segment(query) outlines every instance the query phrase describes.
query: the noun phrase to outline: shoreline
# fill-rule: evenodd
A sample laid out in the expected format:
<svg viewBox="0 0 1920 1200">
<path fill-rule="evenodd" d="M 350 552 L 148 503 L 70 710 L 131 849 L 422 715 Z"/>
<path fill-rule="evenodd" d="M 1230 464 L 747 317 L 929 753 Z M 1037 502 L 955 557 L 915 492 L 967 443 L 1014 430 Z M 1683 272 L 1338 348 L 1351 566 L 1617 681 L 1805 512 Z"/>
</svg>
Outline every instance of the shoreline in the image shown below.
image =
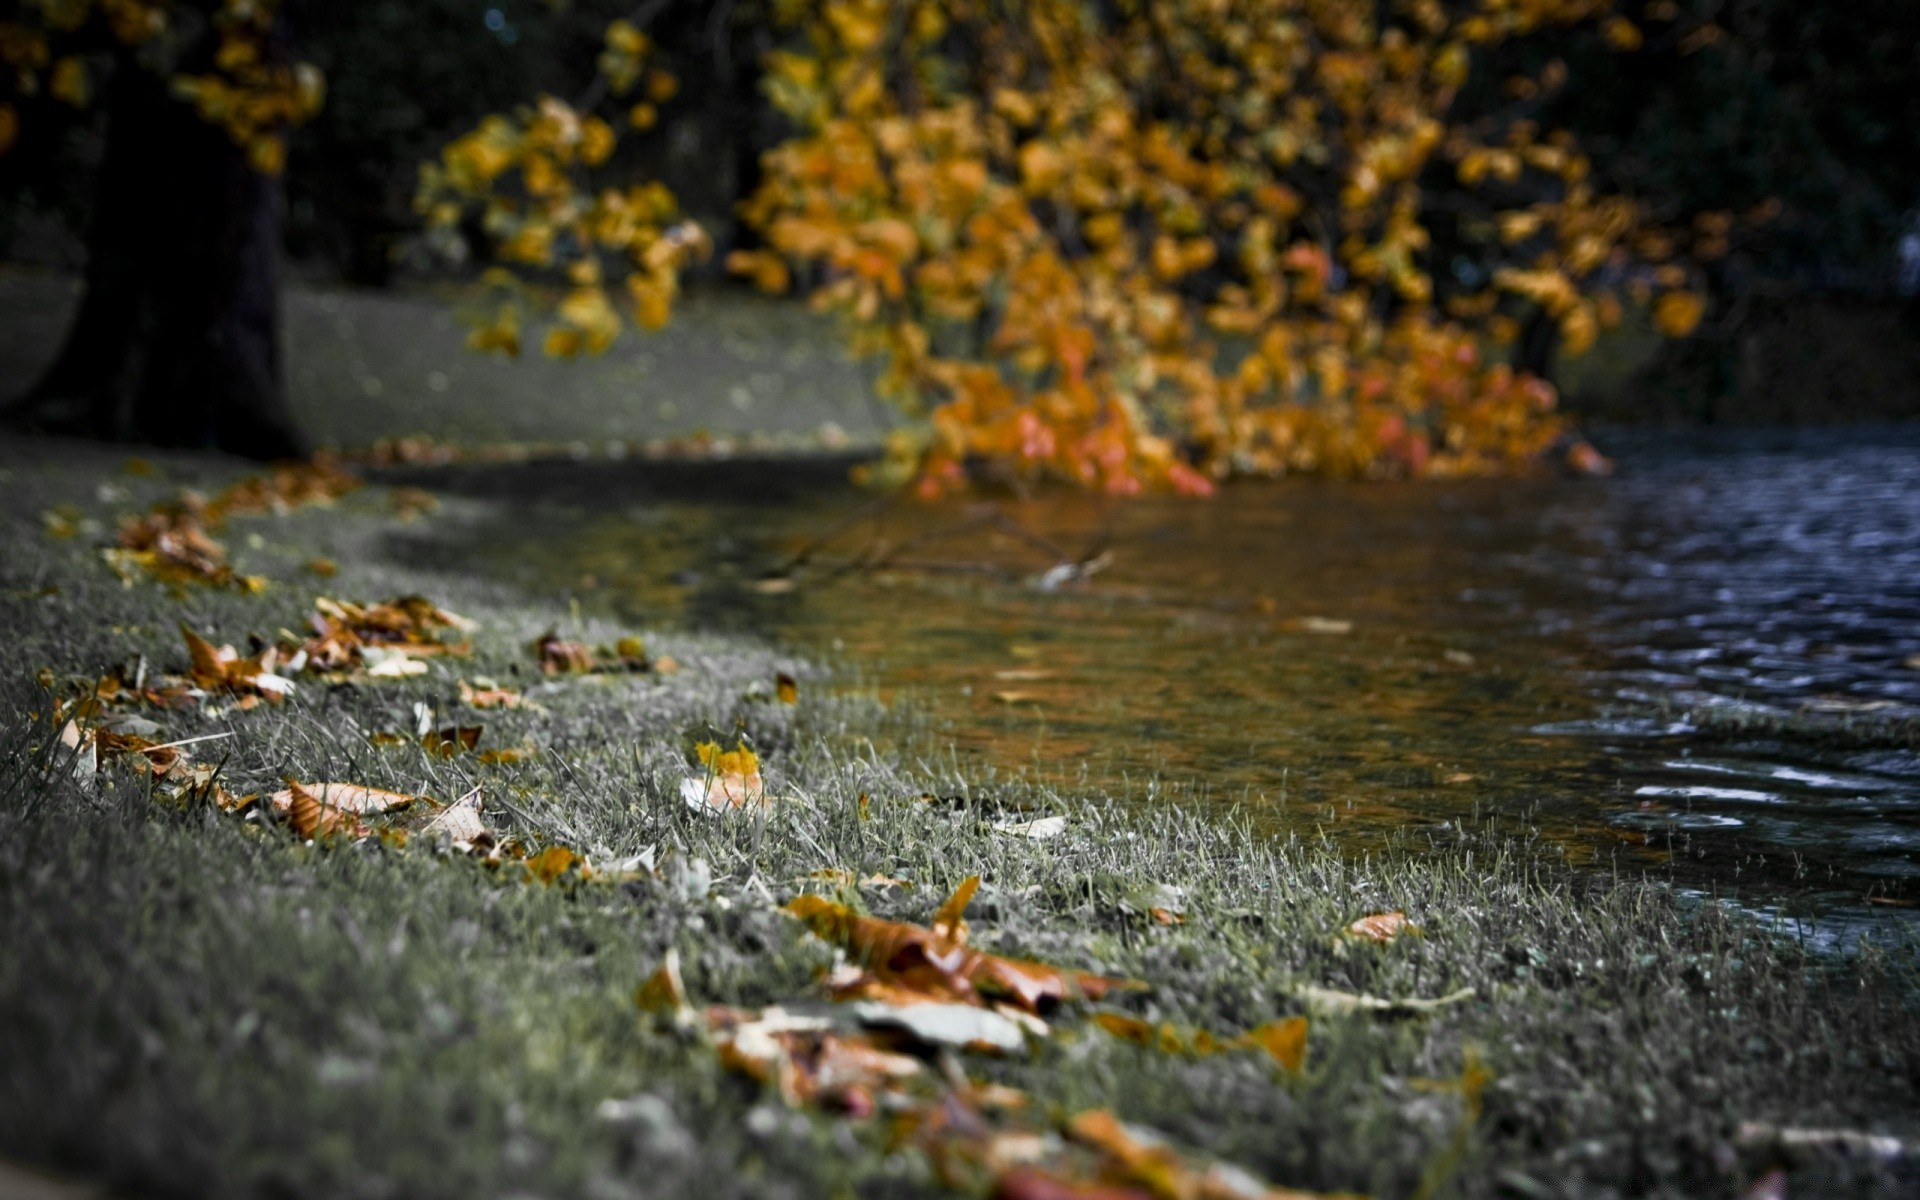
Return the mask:
<svg viewBox="0 0 1920 1200">
<path fill-rule="evenodd" d="M 0 922 L 16 932 L 0 976 L 0 1154 L 73 1171 L 138 1194 L 673 1194 L 921 1194 L 942 1181 L 931 1156 L 902 1146 L 890 1121 L 783 1103 L 778 1089 L 728 1071 L 708 1034 L 649 1018 L 632 995 L 676 951 L 692 1006 L 821 1006 L 833 949 L 781 910 L 799 894 L 824 893 L 892 922 L 932 923 L 943 898 L 975 874 L 974 944 L 996 953 L 1146 981 L 1150 990 L 1060 1006 L 1020 1054 L 915 1049 L 940 1078 L 1019 1089 L 1035 1135 L 1077 1146 L 1074 1117 L 1101 1110 L 1165 1135 L 1191 1161 L 1229 1163 L 1275 1186 L 1392 1195 L 1741 1194 L 1779 1165 L 1792 1186 L 1874 1195 L 1913 1186 L 1920 1105 L 1920 997 L 1912 957 L 1868 949 L 1842 962 L 1823 958 L 1716 906 L 1692 907 L 1656 882 L 1542 875 L 1521 847 L 1477 838 L 1356 861 L 1307 842 L 1269 843 L 1229 820 L 971 778 L 860 748 L 861 734 L 901 718 L 835 689 L 822 668 L 756 638 L 624 628 L 508 587 L 401 557 L 395 535 L 430 536 L 435 516 L 398 516 L 392 488 L 371 484 L 328 505 L 232 521 L 222 534 L 239 568 L 273 580 L 262 594 L 120 582 L 96 554 L 116 513 L 138 512 L 189 485 L 209 492 L 242 475 L 238 463 L 141 451 L 151 473 L 126 474 L 126 448 L 0 439 L 0 478 L 13 500 L 0 531 L 5 800 L 0 809 Z M 136 657 L 170 672 L 185 669 L 179 622 L 239 647 L 299 626 L 316 594 L 364 603 L 415 593 L 479 623 L 469 658 L 435 657 L 420 676 L 329 684 L 300 677 L 285 703 L 143 712 L 162 741 L 222 735 L 221 785 L 236 794 L 329 777 L 451 801 L 478 784 L 488 825 L 531 846 L 564 845 L 600 868 L 546 883 L 422 844 L 304 842 L 269 821 L 154 803 L 136 772 L 49 772 L 43 666 L 64 686 Z M 692 812 L 680 797 L 694 739 L 747 731 L 773 801 L 762 816 Z M 590 646 L 642 637 L 655 671 L 545 677 L 526 647 L 550 628 Z M 1297 1071 L 1255 1052 L 1195 1052 L 1197 1030 L 1222 1040 L 1306 1016 L 1305 1062 Z M 481 748 L 531 748 L 518 762 L 435 756 L 407 733 L 444 722 L 483 728 Z M 1893 1158 L 1806 1151 L 1783 1132 L 1838 1129 L 1895 1138 Z M 1315 989 L 1405 1003 L 1471 990 L 1472 997 L 1430 1012 L 1331 1014 Z M 458 696 L 478 679 L 523 692 L 541 710 L 479 711 Z M 1342 935 L 1355 921 L 1397 911 L 1422 931 L 1376 943 Z M 484 501 L 443 495 L 449 514 L 482 521 Z M 42 514 L 64 509 L 72 536 L 50 537 Z M 1057 816 L 1059 833 L 1009 832 Z M 780 675 L 797 682 L 797 704 L 780 701 Z M 1144 1047 L 1112 1030 L 1150 1028 Z"/>
</svg>

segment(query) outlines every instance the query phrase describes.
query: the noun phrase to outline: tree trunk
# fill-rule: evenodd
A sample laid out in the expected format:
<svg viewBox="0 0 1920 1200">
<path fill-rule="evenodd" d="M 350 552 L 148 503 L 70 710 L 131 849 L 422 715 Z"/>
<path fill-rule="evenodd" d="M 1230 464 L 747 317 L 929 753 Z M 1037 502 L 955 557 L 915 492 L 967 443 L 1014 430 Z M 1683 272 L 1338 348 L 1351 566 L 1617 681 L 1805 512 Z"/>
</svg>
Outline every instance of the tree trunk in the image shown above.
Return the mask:
<svg viewBox="0 0 1920 1200">
<path fill-rule="evenodd" d="M 80 310 L 54 363 L 12 415 L 39 428 L 111 440 L 136 440 L 162 446 L 213 447 L 257 459 L 300 457 L 307 451 L 286 403 L 278 344 L 278 273 L 283 197 L 280 180 L 252 170 L 240 145 L 169 94 L 166 82 L 131 62 L 121 62 L 110 87 L 107 144 L 101 167 Z"/>
</svg>

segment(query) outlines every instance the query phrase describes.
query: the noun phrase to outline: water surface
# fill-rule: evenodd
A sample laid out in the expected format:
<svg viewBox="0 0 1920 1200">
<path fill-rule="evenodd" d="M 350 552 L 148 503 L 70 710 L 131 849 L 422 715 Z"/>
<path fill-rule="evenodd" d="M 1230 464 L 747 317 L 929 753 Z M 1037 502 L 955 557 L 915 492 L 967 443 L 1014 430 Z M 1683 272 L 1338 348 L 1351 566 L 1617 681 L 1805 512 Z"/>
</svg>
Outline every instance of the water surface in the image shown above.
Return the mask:
<svg viewBox="0 0 1920 1200">
<path fill-rule="evenodd" d="M 584 600 L 635 622 L 721 625 L 758 631 L 852 663 L 888 697 L 925 705 L 972 764 L 1165 802 L 1237 805 L 1266 826 L 1366 845 L 1407 827 L 1437 835 L 1488 823 L 1533 832 L 1574 866 L 1661 871 L 1686 886 L 1898 915 L 1920 896 L 1920 759 L 1897 725 L 1920 712 L 1920 430 L 1897 429 L 1621 439 L 1618 477 L 1397 485 L 1287 482 L 1233 486 L 1212 502 L 1149 500 L 1113 506 L 1080 494 L 891 509 L 849 525 L 793 573 L 790 591 L 763 579 L 869 498 L 844 487 L 794 484 L 768 463 L 684 487 L 650 466 L 575 468 L 518 510 L 517 527 L 488 529 L 486 553 L 502 570 L 550 587 L 560 579 Z M 1079 581 L 1047 576 L 1060 558 L 1037 540 L 1077 557 L 1104 550 L 1105 568 Z M 1780 733 L 1782 721 L 1837 731 L 1815 738 Z"/>
</svg>

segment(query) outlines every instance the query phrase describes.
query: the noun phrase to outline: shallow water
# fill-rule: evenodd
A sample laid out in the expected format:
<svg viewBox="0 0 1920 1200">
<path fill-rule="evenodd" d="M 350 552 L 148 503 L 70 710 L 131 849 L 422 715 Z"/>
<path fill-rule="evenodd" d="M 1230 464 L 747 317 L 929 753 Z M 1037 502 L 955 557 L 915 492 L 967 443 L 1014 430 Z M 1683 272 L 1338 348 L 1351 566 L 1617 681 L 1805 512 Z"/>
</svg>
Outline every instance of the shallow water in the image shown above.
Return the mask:
<svg viewBox="0 0 1920 1200">
<path fill-rule="evenodd" d="M 1306 482 L 1235 486 L 1211 503 L 1150 500 L 1113 507 L 1076 494 L 981 506 L 899 507 L 846 528 L 777 593 L 754 582 L 867 498 L 839 486 L 691 495 L 570 480 L 571 493 L 519 508 L 525 527 L 487 532 L 492 561 L 530 581 L 573 580 L 583 600 L 638 622 L 685 622 L 757 630 L 852 662 L 887 695 L 926 705 L 971 764 L 1165 802 L 1235 804 L 1262 824 L 1367 845 L 1408 826 L 1441 837 L 1466 824 L 1533 831 L 1575 865 L 1659 870 L 1686 886 L 1903 917 L 1920 894 L 1920 755 L 1894 742 L 1866 749 L 1763 733 L 1708 736 L 1685 713 L 1812 718 L 1831 724 L 1920 714 L 1920 429 L 1678 438 L 1641 435 L 1620 444 L 1617 478 L 1359 486 Z M 1000 516 L 1078 556 L 1103 546 L 1112 562 L 1090 579 L 1043 587 L 1052 558 Z M 887 558 L 890 568 L 834 569 L 858 555 Z"/>
</svg>

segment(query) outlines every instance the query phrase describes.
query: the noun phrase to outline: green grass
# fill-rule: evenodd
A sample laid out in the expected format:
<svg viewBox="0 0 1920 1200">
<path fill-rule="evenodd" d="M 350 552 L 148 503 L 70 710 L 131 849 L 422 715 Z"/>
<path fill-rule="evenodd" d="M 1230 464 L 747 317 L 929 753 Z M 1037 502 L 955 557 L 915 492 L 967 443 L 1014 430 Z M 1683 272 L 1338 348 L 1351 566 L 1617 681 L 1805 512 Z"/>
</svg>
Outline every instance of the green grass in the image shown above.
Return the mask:
<svg viewBox="0 0 1920 1200">
<path fill-rule="evenodd" d="M 925 1163 L 890 1146 L 887 1125 L 787 1110 L 754 1083 L 722 1071 L 706 1044 L 646 1020 L 630 997 L 669 947 L 678 947 L 694 1002 L 759 1005 L 812 998 L 832 953 L 775 909 L 822 867 L 906 877 L 916 886 L 863 897 L 877 915 L 921 921 L 968 874 L 987 881 L 970 914 L 978 942 L 1001 952 L 1146 979 L 1152 990 L 1113 1002 L 1122 1011 L 1228 1034 L 1302 1009 L 1293 992 L 1309 984 L 1402 998 L 1475 987 L 1477 999 L 1419 1022 L 1315 1018 L 1306 1070 L 1286 1077 L 1251 1053 L 1192 1059 L 1123 1044 L 1068 1014 L 1027 1059 L 965 1058 L 968 1072 L 1030 1089 L 1042 1114 L 1101 1106 L 1283 1185 L 1410 1196 L 1430 1177 L 1453 1195 L 1738 1194 L 1768 1164 L 1731 1146 L 1740 1121 L 1920 1134 L 1920 989 L 1911 945 L 1816 956 L 1741 915 L 1647 882 L 1541 868 L 1522 845 L 1469 835 L 1356 862 L 1321 844 L 1279 843 L 1183 804 L 1177 788 L 1125 800 L 964 775 L 910 714 L 889 714 L 778 647 L 748 639 L 577 623 L 556 601 L 414 565 L 390 552 L 396 527 L 377 488 L 323 511 L 234 523 L 228 536 L 242 567 L 288 581 L 259 597 L 120 586 L 85 541 L 46 538 L 39 510 L 70 502 L 97 516 L 134 507 L 217 465 L 170 459 L 166 479 L 124 478 L 104 450 L 5 442 L 0 463 L 14 506 L 0 521 L 0 877 L 0 1151 L 150 1196 L 911 1195 L 934 1189 Z M 527 839 L 565 841 L 605 862 L 652 850 L 661 870 L 627 883 L 545 887 L 422 847 L 302 845 L 277 828 L 155 803 L 131 772 L 76 781 L 51 746 L 37 669 L 86 678 L 131 655 L 178 668 L 180 618 L 232 642 L 295 624 L 315 590 L 359 600 L 416 590 L 483 622 L 473 658 L 385 687 L 304 688 L 285 709 L 165 714 L 167 737 L 225 732 L 223 779 L 232 790 L 339 777 L 449 798 L 481 782 L 494 824 Z M 543 754 L 510 767 L 369 745 L 365 732 L 410 726 L 416 701 L 454 715 L 455 672 L 535 685 L 524 644 L 552 624 L 595 642 L 636 631 L 687 667 L 680 674 L 566 681 L 538 694 L 544 713 L 484 714 L 489 746 L 531 740 Z M 781 802 L 764 822 L 691 814 L 677 798 L 690 734 L 711 726 L 750 734 Z M 1452 1172 L 1438 1176 L 1465 1122 L 1460 1098 L 1419 1084 L 1458 1076 L 1471 1044 L 1495 1074 Z M 1871 1168 L 1812 1165 L 1795 1187 L 1892 1195 L 1920 1180 Z M 1424 932 L 1383 946 L 1335 948 L 1332 935 L 1358 915 L 1404 908 Z M 1036 811 L 1069 818 L 1061 838 L 1027 843 L 992 832 L 993 820 Z M 1164 928 L 1137 911 L 1147 883 L 1186 889 L 1187 922 Z M 339 578 L 305 587 L 296 565 L 319 553 L 339 561 Z M 802 676 L 797 708 L 762 698 L 776 670 Z M 437 519 L 450 529 L 487 520 L 484 503 L 457 500 Z M 619 1122 L 595 1115 L 605 1099 L 654 1097 Z"/>
</svg>

